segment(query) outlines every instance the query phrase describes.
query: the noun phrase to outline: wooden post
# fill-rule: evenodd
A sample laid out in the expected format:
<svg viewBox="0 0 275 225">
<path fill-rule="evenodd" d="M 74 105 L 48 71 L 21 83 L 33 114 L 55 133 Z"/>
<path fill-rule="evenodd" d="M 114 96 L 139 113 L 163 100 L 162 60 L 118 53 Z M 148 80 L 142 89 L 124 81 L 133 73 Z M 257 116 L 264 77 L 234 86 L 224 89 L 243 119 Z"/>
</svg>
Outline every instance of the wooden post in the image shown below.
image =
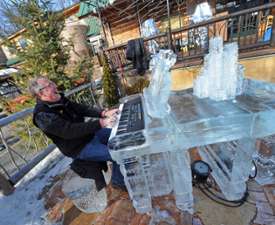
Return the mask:
<svg viewBox="0 0 275 225">
<path fill-rule="evenodd" d="M 271 8 L 271 13 L 273 17 L 272 28 L 272 30 L 271 43 L 270 43 L 272 47 L 275 47 L 275 8 Z M 275 2 L 275 0 L 272 0 L 272 2 Z"/>
<path fill-rule="evenodd" d="M 103 20 L 102 19 L 98 3 L 98 1 L 96 1 L 96 10 L 98 14 L 99 20 L 100 20 L 104 35 L 105 42 L 107 45 L 108 48 L 108 42 L 106 33 Z"/>
<path fill-rule="evenodd" d="M 140 38 L 142 34 L 141 29 L 141 21 L 139 11 L 139 5 L 138 2 L 136 6 L 137 16 L 139 26 L 139 30 Z"/>
<path fill-rule="evenodd" d="M 167 5 L 167 9 L 168 23 L 167 38 L 168 36 L 168 45 L 169 49 L 172 49 L 172 38 L 171 29 L 171 25 L 170 10 L 170 4 L 169 0 L 166 0 Z"/>
<path fill-rule="evenodd" d="M 13 192 L 15 188 L 12 185 L 6 178 L 3 174 L 0 173 L 0 191 L 1 189 L 4 195 L 9 195 L 13 193 L 11 192 Z"/>
<path fill-rule="evenodd" d="M 109 21 L 107 24 L 109 32 L 111 37 L 112 43 L 112 45 L 115 45 L 115 43 L 112 32 L 111 27 Z"/>
</svg>

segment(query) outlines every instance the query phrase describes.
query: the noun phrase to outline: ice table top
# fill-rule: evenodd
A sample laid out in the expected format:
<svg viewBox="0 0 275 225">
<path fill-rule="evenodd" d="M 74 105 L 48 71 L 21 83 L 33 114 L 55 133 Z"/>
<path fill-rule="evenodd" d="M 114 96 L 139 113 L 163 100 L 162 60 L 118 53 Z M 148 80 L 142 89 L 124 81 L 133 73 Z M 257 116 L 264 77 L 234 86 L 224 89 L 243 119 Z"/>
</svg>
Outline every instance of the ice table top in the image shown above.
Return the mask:
<svg viewBox="0 0 275 225">
<path fill-rule="evenodd" d="M 141 155 L 145 152 L 161 152 L 168 148 L 172 149 L 177 146 L 183 149 L 187 149 L 192 147 L 221 142 L 235 140 L 243 138 L 257 138 L 275 134 L 275 84 L 246 79 L 245 82 L 245 89 L 244 93 L 233 100 L 219 101 L 215 101 L 208 98 L 200 99 L 193 95 L 192 89 L 176 92 L 172 92 L 169 101 L 171 108 L 171 117 L 174 122 L 174 127 L 164 126 L 170 121 L 155 119 L 151 119 L 145 126 L 146 143 L 139 148 L 135 146 L 124 149 L 115 149 L 119 151 L 130 151 L 136 149 Z M 156 146 L 149 149 L 144 146 Z M 157 146 L 162 147 L 158 149 Z"/>
</svg>

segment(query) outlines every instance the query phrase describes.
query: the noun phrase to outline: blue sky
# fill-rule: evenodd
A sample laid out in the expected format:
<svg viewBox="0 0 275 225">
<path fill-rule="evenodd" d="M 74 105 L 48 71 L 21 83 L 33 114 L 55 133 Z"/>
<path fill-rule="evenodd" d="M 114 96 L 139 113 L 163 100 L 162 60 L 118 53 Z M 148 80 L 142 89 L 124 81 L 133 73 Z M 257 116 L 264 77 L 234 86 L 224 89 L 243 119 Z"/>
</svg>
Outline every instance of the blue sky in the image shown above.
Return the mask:
<svg viewBox="0 0 275 225">
<path fill-rule="evenodd" d="M 52 8 L 55 10 L 60 10 L 64 8 L 66 8 L 80 1 L 78 0 L 52 0 L 50 1 L 54 4 Z M 1 10 L 1 3 L 0 6 L 0 22 L 1 20 L 0 27 L 0 34 L 6 33 L 5 30 L 10 30 L 10 27 L 9 22 L 2 13 Z M 4 1 L 9 2 L 9 0 L 5 0 L 1 2 L 3 4 Z"/>
</svg>

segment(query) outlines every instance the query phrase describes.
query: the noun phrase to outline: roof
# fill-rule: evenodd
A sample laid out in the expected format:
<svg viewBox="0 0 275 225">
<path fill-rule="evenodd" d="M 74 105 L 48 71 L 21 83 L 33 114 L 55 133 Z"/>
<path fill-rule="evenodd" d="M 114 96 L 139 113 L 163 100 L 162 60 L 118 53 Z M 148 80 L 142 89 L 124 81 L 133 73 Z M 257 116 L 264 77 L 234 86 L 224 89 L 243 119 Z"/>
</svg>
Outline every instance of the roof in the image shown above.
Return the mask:
<svg viewBox="0 0 275 225">
<path fill-rule="evenodd" d="M 13 57 L 15 58 L 8 59 L 6 63 L 7 66 L 10 66 L 18 63 L 22 60 L 18 57 Z"/>
<path fill-rule="evenodd" d="M 144 1 L 136 0 L 116 0 L 113 4 L 108 6 L 101 10 L 101 16 L 103 21 L 109 23 L 112 30 L 112 32 L 117 31 L 121 33 L 124 30 L 128 30 L 134 27 L 140 26 L 139 25 L 138 17 L 141 23 L 150 18 L 153 18 L 156 22 L 163 18 L 167 18 L 167 1 L 165 0 L 154 1 L 150 0 L 142 0 Z M 181 14 L 182 15 L 186 14 L 186 1 L 169 0 L 170 10 L 170 16 Z"/>
<path fill-rule="evenodd" d="M 99 19 L 95 17 L 92 17 L 88 19 L 87 24 L 89 28 L 88 32 L 85 34 L 88 36 L 98 35 L 100 34 L 100 30 L 101 28 Z"/>
<path fill-rule="evenodd" d="M 92 14 L 96 14 L 97 5 L 97 3 L 99 8 L 104 8 L 109 5 L 113 3 L 116 0 L 85 0 L 81 2 L 80 5 L 79 11 L 77 15 L 79 17 L 83 17 Z"/>
</svg>

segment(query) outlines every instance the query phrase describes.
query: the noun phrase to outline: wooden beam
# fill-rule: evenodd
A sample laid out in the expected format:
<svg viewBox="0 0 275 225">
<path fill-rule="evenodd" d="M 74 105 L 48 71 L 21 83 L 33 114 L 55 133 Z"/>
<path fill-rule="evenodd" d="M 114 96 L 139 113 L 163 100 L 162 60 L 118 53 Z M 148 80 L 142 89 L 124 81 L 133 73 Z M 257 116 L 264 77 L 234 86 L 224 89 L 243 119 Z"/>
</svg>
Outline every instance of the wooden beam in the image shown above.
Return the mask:
<svg viewBox="0 0 275 225">
<path fill-rule="evenodd" d="M 153 7 L 144 8 L 147 9 L 145 13 L 147 13 L 153 10 L 156 10 L 164 7 L 165 5 L 165 0 L 160 0 L 157 5 L 156 5 Z M 144 10 L 140 10 L 140 14 L 142 15 L 143 14 L 142 11 Z"/>
<path fill-rule="evenodd" d="M 98 3 L 97 1 L 96 10 L 98 14 L 99 19 L 103 30 L 104 38 L 106 43 L 108 43 L 105 29 L 103 20 L 101 16 L 101 12 L 98 5 Z"/>
<path fill-rule="evenodd" d="M 112 14 L 114 13 L 108 13 L 108 15 L 105 11 L 104 14 L 104 19 L 105 17 L 108 22 L 112 23 L 116 21 L 120 20 L 126 17 L 128 18 L 129 17 L 134 17 L 136 13 L 136 9 L 132 9 L 131 11 L 128 11 L 128 14 L 124 16 L 119 16 L 118 13 Z"/>
<path fill-rule="evenodd" d="M 139 33 L 141 37 L 142 34 L 142 29 L 141 31 L 142 25 L 142 24 L 139 13 L 139 5 L 138 2 L 136 8 L 137 6 L 137 18 L 139 26 Z"/>
<path fill-rule="evenodd" d="M 121 8 L 118 8 L 114 6 L 112 8 L 118 11 L 116 12 L 120 12 L 117 14 L 120 16 L 124 14 L 124 15 L 129 16 L 131 15 L 126 11 L 123 11 L 123 13 Z"/>
<path fill-rule="evenodd" d="M 163 11 L 163 9 L 166 10 L 166 8 L 161 5 L 157 6 L 157 8 L 153 8 L 147 12 L 143 15 L 140 16 L 145 18 L 149 16 L 147 15 L 153 15 L 151 14 L 159 13 Z"/>
<path fill-rule="evenodd" d="M 132 1 L 130 0 L 131 1 L 127 0 L 118 0 L 114 1 L 115 2 L 111 5 L 118 6 L 119 6 L 126 3 L 128 4 Z"/>
<path fill-rule="evenodd" d="M 147 2 L 145 3 L 147 4 L 141 5 L 140 4 L 139 13 L 141 13 L 143 9 L 147 9 L 149 8 L 147 7 L 152 8 L 148 6 L 151 5 L 153 5 L 151 1 Z M 159 0 L 161 1 L 163 0 Z"/>
<path fill-rule="evenodd" d="M 120 7 L 121 8 L 125 8 L 125 4 L 121 6 L 120 2 L 118 2 L 115 7 L 109 7 L 108 10 L 103 10 L 103 12 L 101 13 L 105 20 L 109 22 L 112 27 L 121 24 L 125 23 L 136 18 L 137 14 L 137 12 L 135 8 L 133 8 L 135 4 L 131 4 L 132 7 L 128 7 L 128 11 L 127 11 L 124 17 L 120 15 L 117 13 Z M 140 18 L 148 18 L 147 16 L 153 14 L 150 12 L 158 12 L 160 13 L 163 8 L 166 8 L 166 0 L 159 0 L 156 6 L 156 1 L 152 1 L 151 0 L 147 1 L 141 2 L 139 4 L 139 14 Z M 171 15 L 176 14 L 177 9 L 177 5 L 175 0 L 171 2 Z M 141 19 L 141 23 L 145 20 Z M 116 11 L 116 13 L 113 12 Z"/>
<path fill-rule="evenodd" d="M 168 22 L 168 34 L 167 32 L 168 38 L 168 45 L 169 49 L 172 49 L 172 41 L 171 26 L 170 11 L 170 1 L 168 0 L 166 0 L 167 4 L 167 8 Z"/>
<path fill-rule="evenodd" d="M 166 12 L 166 8 L 162 8 L 160 11 L 156 10 L 151 11 L 150 13 L 145 16 L 147 17 L 142 17 L 140 18 L 141 22 L 144 21 L 149 18 L 154 18 L 154 19 L 156 22 L 162 19 L 167 17 L 167 15 L 163 13 Z M 110 21 L 110 26 L 112 29 L 113 30 L 122 29 L 133 24 L 138 25 L 136 21 L 136 20 L 131 19 L 133 20 L 126 19 L 128 20 L 121 20 L 120 22 L 116 21 L 115 23 L 111 23 Z"/>
<path fill-rule="evenodd" d="M 116 4 L 114 4 L 118 1 L 115 1 L 115 3 L 108 7 L 102 10 L 102 17 L 107 18 L 108 18 L 109 21 L 112 17 L 115 18 L 120 18 L 119 13 L 125 8 L 125 4 L 124 4 L 125 2 L 130 3 L 127 0 L 125 1 L 119 2 Z M 127 15 L 128 17 L 129 12 L 126 13 L 128 13 Z"/>
<path fill-rule="evenodd" d="M 108 27 L 108 31 L 109 30 L 112 42 L 112 45 L 116 44 L 115 43 L 113 38 L 113 34 L 109 23 L 106 23 Z"/>
<path fill-rule="evenodd" d="M 134 19 L 136 16 L 135 12 L 134 14 L 130 15 L 132 16 L 124 17 L 119 20 L 113 21 L 115 22 L 110 21 L 110 24 L 113 26 L 117 26 L 115 25 L 125 23 L 129 21 L 134 20 Z"/>
<path fill-rule="evenodd" d="M 116 27 L 117 28 L 112 28 L 112 33 L 114 36 L 121 33 L 131 30 L 135 28 L 138 28 L 138 24 L 130 24 L 128 25 L 124 26 L 126 25 L 124 25 L 118 28 Z"/>
<path fill-rule="evenodd" d="M 133 2 L 128 6 L 124 9 L 120 11 L 122 12 L 119 13 L 119 16 L 130 8 L 136 8 L 136 3 L 140 2 L 138 1 L 140 0 L 136 0 Z"/>
<path fill-rule="evenodd" d="M 275 8 L 272 8 L 271 11 L 271 13 L 273 17 L 272 31 L 271 38 L 271 46 L 274 47 L 275 47 Z M 275 2 L 275 0 L 272 0 L 272 2 Z"/>
</svg>

